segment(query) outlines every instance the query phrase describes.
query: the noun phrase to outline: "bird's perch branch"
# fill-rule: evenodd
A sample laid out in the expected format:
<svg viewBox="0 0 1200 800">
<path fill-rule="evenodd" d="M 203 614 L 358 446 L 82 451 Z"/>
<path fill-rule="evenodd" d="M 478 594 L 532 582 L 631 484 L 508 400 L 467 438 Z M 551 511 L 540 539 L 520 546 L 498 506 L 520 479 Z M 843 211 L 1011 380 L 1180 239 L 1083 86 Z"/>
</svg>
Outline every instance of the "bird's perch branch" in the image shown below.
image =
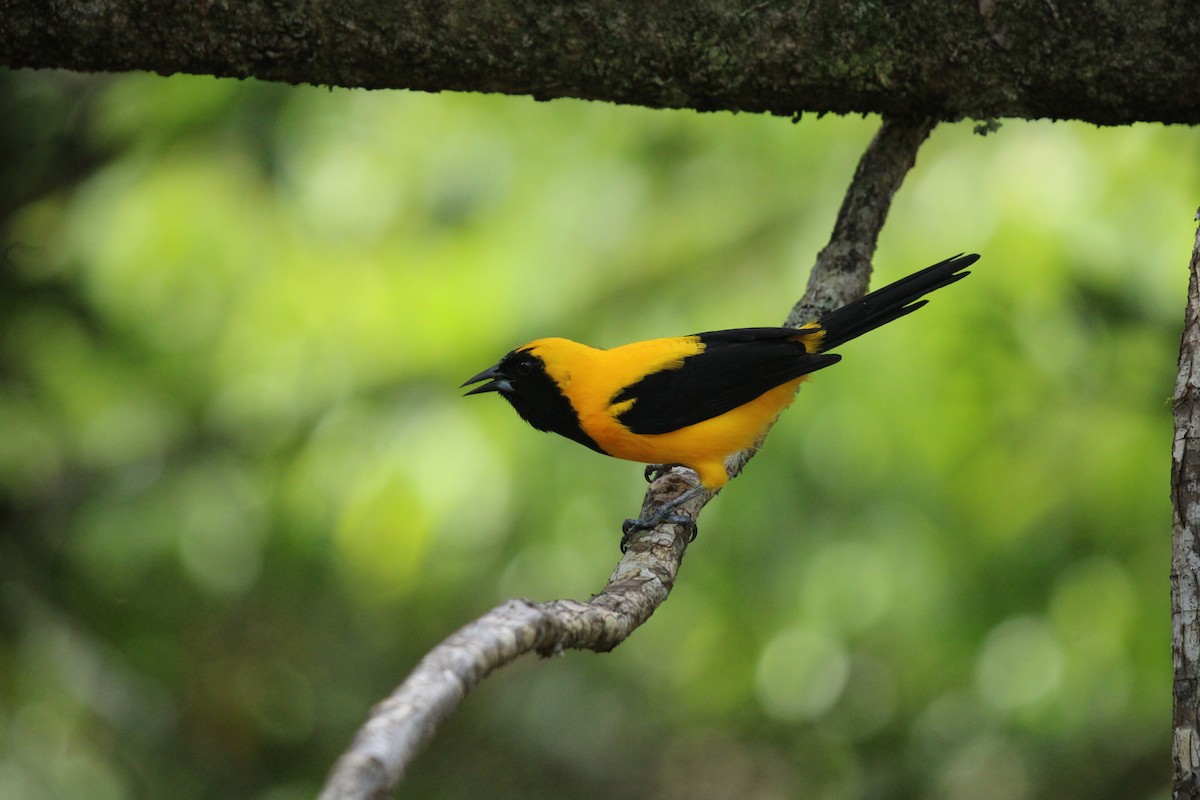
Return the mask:
<svg viewBox="0 0 1200 800">
<path fill-rule="evenodd" d="M 893 198 L 916 161 L 917 152 L 937 124 L 933 118 L 899 120 L 886 118 L 861 158 L 840 207 L 829 243 L 820 253 L 811 271 L 806 291 L 787 316 L 784 326 L 797 327 L 864 295 L 868 289 L 872 268 L 872 258 Z M 726 470 L 732 475 L 738 475 L 757 450 L 757 447 L 731 456 Z"/>
<path fill-rule="evenodd" d="M 1173 749 L 1173 800 L 1198 800 L 1200 796 L 1200 232 L 1199 228 L 1190 264 L 1191 272 L 1179 363 L 1179 371 L 1173 405 L 1175 428 L 1172 458 L 1172 484 L 1173 524 L 1171 590 L 1172 608 L 1172 647 L 1174 672 Z"/>
<path fill-rule="evenodd" d="M 687 545 L 686 533 L 678 525 L 668 524 L 632 536 L 628 549 L 605 588 L 588 602 L 510 600 L 465 626 L 434 648 L 388 698 L 378 704 L 332 771 L 320 800 L 353 800 L 390 797 L 415 755 L 472 689 L 491 672 L 530 651 L 549 656 L 570 649 L 611 650 L 623 641 L 666 600 L 678 573 Z M 869 282 L 872 254 L 893 197 L 935 122 L 924 119 L 913 121 L 886 120 L 864 153 L 849 187 L 828 245 L 819 255 L 805 295 L 789 315 L 786 325 L 806 321 L 863 295 Z M 692 471 L 679 468 L 654 481 L 647 494 L 643 512 L 656 508 L 690 487 L 697 479 Z M 702 494 L 677 510 L 694 518 L 712 496 Z M 729 472 L 736 475 L 754 453 L 749 451 L 730 457 Z"/>
<path fill-rule="evenodd" d="M 0 65 L 90 71 L 148 70 L 164 74 L 179 72 L 351 87 L 478 91 L 602 100 L 647 106 L 778 113 L 921 113 L 945 119 L 1007 117 L 1077 119 L 1104 125 L 1137 121 L 1200 123 L 1200 81 L 1196 80 L 1194 43 L 1200 39 L 1200 16 L 1190 4 L 1164 0 L 1133 0 L 1002 3 L 990 0 L 950 3 L 755 2 L 724 0 L 702 3 L 648 3 L 637 0 L 510 0 L 501 3 L 472 0 L 298 0 L 290 3 L 198 1 L 154 4 L 139 0 L 0 0 Z"/>
<path fill-rule="evenodd" d="M 548 657 L 569 649 L 612 650 L 648 619 L 669 594 L 681 564 L 686 539 L 661 532 L 644 532 L 639 538 L 639 548 L 629 548 L 602 591 L 586 603 L 570 600 L 542 602 L 514 599 L 502 604 L 452 634 L 425 656 L 409 676 L 388 698 L 377 705 L 333 770 L 319 800 L 358 800 L 390 797 L 413 758 L 471 690 L 492 671 L 531 651 Z M 680 489 L 667 478 L 656 481 L 653 493 Z"/>
</svg>

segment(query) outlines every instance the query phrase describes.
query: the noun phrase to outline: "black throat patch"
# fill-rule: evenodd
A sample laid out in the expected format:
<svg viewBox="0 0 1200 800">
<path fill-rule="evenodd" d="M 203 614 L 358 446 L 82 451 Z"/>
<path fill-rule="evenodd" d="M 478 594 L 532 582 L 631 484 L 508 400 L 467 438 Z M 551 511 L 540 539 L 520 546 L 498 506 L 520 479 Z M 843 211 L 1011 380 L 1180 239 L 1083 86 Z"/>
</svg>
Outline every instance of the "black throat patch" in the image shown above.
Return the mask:
<svg viewBox="0 0 1200 800">
<path fill-rule="evenodd" d="M 500 392 L 523 419 L 538 430 L 556 433 L 586 446 L 600 453 L 605 453 L 581 427 L 578 415 L 567 396 L 547 372 L 542 360 L 528 351 L 513 351 L 500 362 L 500 369 L 512 383 L 512 391 Z"/>
</svg>

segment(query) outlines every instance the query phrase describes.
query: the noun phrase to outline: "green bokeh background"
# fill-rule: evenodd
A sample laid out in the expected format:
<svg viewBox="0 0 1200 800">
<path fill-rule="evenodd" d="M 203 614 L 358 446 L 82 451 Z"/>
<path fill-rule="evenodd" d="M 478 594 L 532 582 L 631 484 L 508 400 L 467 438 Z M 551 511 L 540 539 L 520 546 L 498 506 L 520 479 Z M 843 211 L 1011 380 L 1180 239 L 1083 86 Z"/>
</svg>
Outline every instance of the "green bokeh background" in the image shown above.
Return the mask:
<svg viewBox="0 0 1200 800">
<path fill-rule="evenodd" d="M 509 596 L 585 598 L 603 585 L 618 556 L 619 523 L 641 504 L 641 468 L 532 431 L 496 398 L 461 400 L 457 384 L 524 340 L 555 334 L 602 346 L 693 331 L 780 323 L 801 292 L 875 119 L 702 114 L 507 97 L 326 90 L 203 78 L 0 72 L 0 799 L 310 798 L 368 710 L 443 636 Z M 983 138 L 966 122 L 937 129 L 897 198 L 876 257 L 876 286 L 963 250 L 984 254 L 972 278 L 936 295 L 927 309 L 842 349 L 845 361 L 811 381 L 748 470 L 706 509 L 674 594 L 650 621 L 615 652 L 524 660 L 487 680 L 418 759 L 402 797 L 743 798 L 1165 799 L 1170 768 L 1169 529 L 1170 402 L 1200 179 L 1197 131 L 1141 125 L 1123 129 L 1013 121 Z"/>
</svg>

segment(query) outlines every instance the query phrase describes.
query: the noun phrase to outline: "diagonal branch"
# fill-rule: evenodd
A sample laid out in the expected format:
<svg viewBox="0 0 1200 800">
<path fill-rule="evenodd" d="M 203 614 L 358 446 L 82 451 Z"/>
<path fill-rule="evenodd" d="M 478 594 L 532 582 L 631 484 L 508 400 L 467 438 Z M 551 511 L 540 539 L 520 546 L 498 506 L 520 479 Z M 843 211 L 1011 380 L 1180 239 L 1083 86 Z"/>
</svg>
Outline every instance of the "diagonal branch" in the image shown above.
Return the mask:
<svg viewBox="0 0 1200 800">
<path fill-rule="evenodd" d="M 663 603 L 673 587 L 688 541 L 681 527 L 669 523 L 635 535 L 605 588 L 587 603 L 570 600 L 536 602 L 520 599 L 507 601 L 462 628 L 434 648 L 390 696 L 377 705 L 331 773 L 319 800 L 380 799 L 390 797 L 416 754 L 473 688 L 491 672 L 532 651 L 547 657 L 569 649 L 611 650 L 623 641 Z M 935 123 L 932 119 L 885 121 L 862 157 L 842 205 L 830 241 L 818 257 L 806 293 L 789 316 L 786 324 L 801 323 L 863 295 L 869 282 L 872 254 L 894 195 Z M 698 481 L 692 470 L 677 467 L 653 482 L 647 493 L 643 513 L 660 506 Z M 677 510 L 694 518 L 713 495 L 703 493 Z M 735 476 L 755 452 L 751 450 L 732 456 L 726 468 Z"/>
<path fill-rule="evenodd" d="M 795 304 L 784 323 L 785 327 L 797 327 L 864 295 L 868 289 L 872 268 L 872 258 L 893 198 L 916 161 L 918 151 L 938 122 L 933 118 L 910 119 L 884 118 L 882 125 L 861 158 L 843 200 L 829 242 L 819 255 L 811 271 L 805 295 Z M 761 439 L 755 448 L 733 455 L 727 463 L 727 471 L 732 475 L 739 474 L 761 445 Z"/>
</svg>

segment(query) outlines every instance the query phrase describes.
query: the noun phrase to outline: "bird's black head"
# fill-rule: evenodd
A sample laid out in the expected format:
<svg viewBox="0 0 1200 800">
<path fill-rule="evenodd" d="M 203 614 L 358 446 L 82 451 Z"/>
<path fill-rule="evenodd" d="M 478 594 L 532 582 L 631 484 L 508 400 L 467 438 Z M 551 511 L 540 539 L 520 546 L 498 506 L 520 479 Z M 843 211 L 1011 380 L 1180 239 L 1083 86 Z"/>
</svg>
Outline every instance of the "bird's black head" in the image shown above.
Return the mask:
<svg viewBox="0 0 1200 800">
<path fill-rule="evenodd" d="M 467 395 L 491 392 L 497 392 L 509 402 L 521 417 L 538 430 L 554 432 L 572 439 L 593 449 L 599 450 L 594 441 L 582 429 L 577 412 L 560 382 L 553 377 L 540 350 L 543 343 L 566 340 L 540 340 L 511 351 L 499 363 L 464 382 L 462 387 L 487 381 L 469 391 Z M 552 357 L 553 349 L 546 347 L 545 357 Z"/>
</svg>

